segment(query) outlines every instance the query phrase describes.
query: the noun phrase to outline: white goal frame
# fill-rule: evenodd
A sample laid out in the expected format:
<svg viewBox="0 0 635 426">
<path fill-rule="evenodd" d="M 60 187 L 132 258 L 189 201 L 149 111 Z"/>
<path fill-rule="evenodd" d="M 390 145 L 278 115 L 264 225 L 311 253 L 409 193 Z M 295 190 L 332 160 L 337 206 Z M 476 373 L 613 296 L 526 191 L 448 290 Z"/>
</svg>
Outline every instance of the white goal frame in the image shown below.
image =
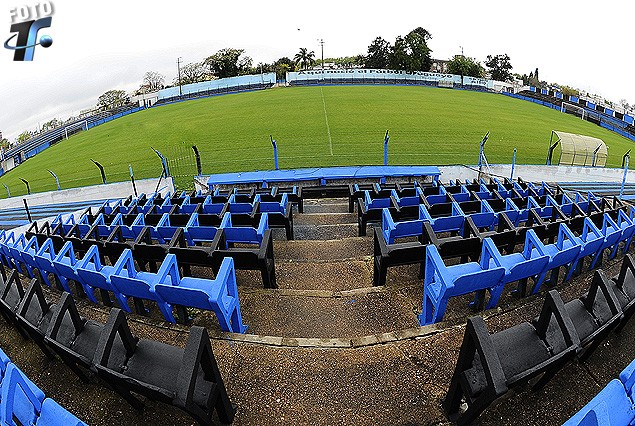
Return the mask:
<svg viewBox="0 0 635 426">
<path fill-rule="evenodd" d="M 72 130 L 78 128 L 88 130 L 88 127 L 87 120 L 84 120 L 78 123 L 75 123 L 71 125 L 65 127 L 64 132 L 65 130 L 65 138 L 68 139 L 68 132 L 69 128 Z"/>
<path fill-rule="evenodd" d="M 562 101 L 560 110 L 562 113 L 566 113 L 568 108 L 570 110 L 576 111 L 576 115 L 580 116 L 581 120 L 586 120 L 588 116 L 588 114 L 586 110 L 582 107 L 578 105 Z"/>
</svg>

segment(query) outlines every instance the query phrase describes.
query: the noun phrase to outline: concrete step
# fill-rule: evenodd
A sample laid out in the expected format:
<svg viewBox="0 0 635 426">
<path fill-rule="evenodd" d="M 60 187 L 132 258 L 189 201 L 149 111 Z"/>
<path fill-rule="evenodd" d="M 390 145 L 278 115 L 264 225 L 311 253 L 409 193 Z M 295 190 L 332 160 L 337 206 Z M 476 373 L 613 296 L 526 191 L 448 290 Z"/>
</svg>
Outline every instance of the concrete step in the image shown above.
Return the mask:
<svg viewBox="0 0 635 426">
<path fill-rule="evenodd" d="M 312 199 L 304 200 L 304 214 L 317 213 L 348 213 L 348 199 L 340 198 L 338 199 Z"/>
<path fill-rule="evenodd" d="M 421 302 L 412 300 L 398 292 L 392 291 L 385 291 L 339 297 L 314 297 L 287 295 L 280 291 L 272 291 L 245 292 L 240 295 L 243 320 L 249 327 L 248 332 L 254 334 L 288 337 L 329 338 L 337 337 L 350 338 L 398 330 L 418 326 L 416 311 Z"/>
<path fill-rule="evenodd" d="M 372 267 L 371 258 L 365 261 L 359 260 L 348 260 L 329 262 L 319 262 L 309 261 L 303 262 L 279 260 L 276 264 L 276 277 L 279 288 L 284 289 L 311 290 L 323 290 L 342 291 L 368 287 L 372 287 Z"/>
<path fill-rule="evenodd" d="M 285 259 L 302 260 L 317 260 L 328 261 L 348 259 L 361 259 L 372 256 L 373 252 L 373 242 L 372 237 L 348 237 L 337 240 L 298 240 L 288 241 L 279 239 L 274 241 L 274 254 L 276 261 Z"/>
<path fill-rule="evenodd" d="M 305 213 L 305 214 L 294 215 L 294 226 L 305 225 L 325 225 L 348 224 L 357 224 L 357 214 L 345 213 Z"/>
<path fill-rule="evenodd" d="M 350 237 L 354 237 L 358 235 L 358 227 L 357 223 L 352 223 L 348 224 L 311 225 L 306 225 L 294 224 L 294 237 L 298 240 L 335 240 Z M 276 234 L 274 232 L 274 238 L 276 238 Z"/>
</svg>

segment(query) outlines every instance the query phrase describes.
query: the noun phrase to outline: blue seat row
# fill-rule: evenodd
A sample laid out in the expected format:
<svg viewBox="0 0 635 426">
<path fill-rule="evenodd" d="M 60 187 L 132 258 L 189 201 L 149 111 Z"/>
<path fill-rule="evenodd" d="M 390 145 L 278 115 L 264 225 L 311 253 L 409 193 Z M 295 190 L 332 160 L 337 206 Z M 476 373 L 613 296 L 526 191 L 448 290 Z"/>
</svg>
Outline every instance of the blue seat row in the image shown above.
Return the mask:
<svg viewBox="0 0 635 426">
<path fill-rule="evenodd" d="M 394 221 L 423 219 L 421 213 L 417 210 L 420 205 L 424 206 L 431 216 L 435 217 L 446 212 L 452 214 L 451 205 L 465 203 L 478 203 L 488 200 L 492 203 L 503 202 L 508 207 L 504 210 L 525 210 L 533 206 L 526 206 L 527 200 L 531 196 L 535 204 L 540 205 L 534 198 L 551 198 L 555 196 L 554 190 L 544 183 L 539 187 L 529 183 L 522 186 L 517 182 L 510 182 L 505 186 L 495 179 L 493 184 L 479 183 L 451 185 L 446 186 L 440 185 L 421 187 L 415 182 L 411 187 L 383 190 L 377 184 L 370 190 L 359 190 L 357 185 L 352 185 L 351 192 L 351 197 L 357 196 L 359 233 L 360 237 L 366 234 L 366 224 L 373 222 L 383 222 L 382 209 L 388 209 L 397 216 Z M 521 200 L 521 207 L 509 200 L 514 198 Z M 487 208 L 483 207 L 480 212 L 487 212 Z M 352 211 L 350 200 L 348 209 Z M 412 226 L 417 226 L 416 221 Z M 559 198 L 565 195 L 559 194 Z"/>
<path fill-rule="evenodd" d="M 571 277 L 580 262 L 587 256 L 593 256 L 590 268 L 595 268 L 605 249 L 611 250 L 610 256 L 615 256 L 620 242 L 624 242 L 624 252 L 628 251 L 630 242 L 635 234 L 635 222 L 621 210 L 617 212 L 622 227 L 612 219 L 609 213 L 603 213 L 603 225 L 600 230 L 589 217 L 584 218 L 583 230 L 579 236 L 573 233 L 566 223 L 560 223 L 557 238 L 553 243 L 544 244 L 533 229 L 526 230 L 523 251 L 502 254 L 491 238 L 487 237 L 483 239 L 480 260 L 447 266 L 440 255 L 437 247 L 431 244 L 426 247 L 422 312 L 418 317 L 421 325 L 442 321 L 449 299 L 456 296 L 475 293 L 475 305 L 480 308 L 484 304 L 485 294 L 489 292 L 489 299 L 486 310 L 496 306 L 506 284 L 519 281 L 519 289 L 523 294 L 530 278 L 535 281 L 530 293 L 537 294 L 549 271 L 553 270 L 552 277 L 556 279 L 559 268 L 564 266 L 568 267 L 567 279 Z"/>
<path fill-rule="evenodd" d="M 45 397 L 44 393 L 14 364 L 10 360 L 4 352 L 0 349 L 0 422 L 4 425 L 14 426 L 23 425 L 46 426 L 85 426 L 86 424 L 50 398 Z"/>
<path fill-rule="evenodd" d="M 247 329 L 242 320 L 233 259 L 225 257 L 214 280 L 181 276 L 175 254 L 167 254 L 156 273 L 141 271 L 136 269 L 131 250 L 126 248 L 113 266 L 102 265 L 98 247 L 94 244 L 81 259 L 77 258 L 71 241 L 67 241 L 59 252 L 56 252 L 52 240 L 48 239 L 39 247 L 36 236 L 24 243 L 25 237 L 21 234 L 17 239 L 17 243 L 11 243 L 15 238 L 12 231 L 0 233 L 0 252 L 6 265 L 16 269 L 32 278 L 34 269 L 39 270 L 44 282 L 50 286 L 49 273 L 54 274 L 64 291 L 73 293 L 69 284 L 70 280 L 80 284 L 88 298 L 96 304 L 95 290 L 103 290 L 113 294 L 122 309 L 131 312 L 128 299 L 132 298 L 139 313 L 144 314 L 143 299 L 155 302 L 162 313 L 166 321 L 174 323 L 173 306 L 195 308 L 212 311 L 216 314 L 222 330 L 242 333 Z"/>
<path fill-rule="evenodd" d="M 189 245 L 194 245 L 198 242 L 212 242 L 217 229 L 224 229 L 233 243 L 261 244 L 264 232 L 269 228 L 269 213 L 263 213 L 257 222 L 257 227 L 245 226 L 234 226 L 232 218 L 233 213 L 227 212 L 223 214 L 217 226 L 212 225 L 208 223 L 217 223 L 216 219 L 203 222 L 198 218 L 204 215 L 195 212 L 185 217 L 181 215 L 176 216 L 168 213 L 163 213 L 155 224 L 147 220 L 148 216 L 140 213 L 131 221 L 119 212 L 107 223 L 106 216 L 101 212 L 91 223 L 89 215 L 83 215 L 79 220 L 75 221 L 74 216 L 70 215 L 65 219 L 60 215 L 50 223 L 54 227 L 61 223 L 63 234 L 68 235 L 75 227 L 78 231 L 80 237 L 85 237 L 93 227 L 97 227 L 99 235 L 107 238 L 117 227 L 121 230 L 123 237 L 134 241 L 147 226 L 150 230 L 150 234 L 153 240 L 157 241 L 161 244 L 167 244 L 173 237 L 176 229 L 183 228 Z"/>
</svg>

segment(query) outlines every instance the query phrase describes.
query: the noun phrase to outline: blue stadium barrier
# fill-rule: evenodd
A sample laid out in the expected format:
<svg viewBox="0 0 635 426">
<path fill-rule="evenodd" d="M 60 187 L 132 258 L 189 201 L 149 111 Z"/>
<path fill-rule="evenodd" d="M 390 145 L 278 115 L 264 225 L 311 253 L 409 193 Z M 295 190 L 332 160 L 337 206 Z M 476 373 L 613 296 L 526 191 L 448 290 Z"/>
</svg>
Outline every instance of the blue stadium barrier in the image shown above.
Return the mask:
<svg viewBox="0 0 635 426">
<path fill-rule="evenodd" d="M 228 173 L 211 175 L 208 180 L 208 185 L 211 191 L 217 185 L 227 185 L 255 183 L 259 184 L 263 183 L 317 181 L 324 186 L 329 181 L 355 179 L 379 179 L 389 177 L 426 176 L 432 177 L 436 182 L 441 173 L 437 166 L 378 166 L 338 167 L 326 167 L 306 169 L 272 170 L 235 173 Z"/>
</svg>

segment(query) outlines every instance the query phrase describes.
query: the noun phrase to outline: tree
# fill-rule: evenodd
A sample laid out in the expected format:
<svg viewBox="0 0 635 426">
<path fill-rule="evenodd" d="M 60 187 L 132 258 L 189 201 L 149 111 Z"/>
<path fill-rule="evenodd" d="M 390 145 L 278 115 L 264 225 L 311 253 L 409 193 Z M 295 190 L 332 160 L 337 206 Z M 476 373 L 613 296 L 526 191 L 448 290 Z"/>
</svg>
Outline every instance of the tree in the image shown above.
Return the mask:
<svg viewBox="0 0 635 426">
<path fill-rule="evenodd" d="M 46 131 L 57 128 L 63 124 L 62 121 L 59 120 L 55 118 L 43 124 L 41 129 L 42 131 Z"/>
<path fill-rule="evenodd" d="M 164 88 L 165 77 L 161 74 L 157 72 L 149 71 L 145 73 L 143 80 L 143 84 L 140 89 L 145 93 L 154 92 L 160 90 Z"/>
<path fill-rule="evenodd" d="M 495 56 L 488 55 L 485 64 L 485 66 L 489 68 L 490 73 L 493 80 L 502 81 L 511 81 L 513 77 L 511 71 L 513 67 L 510 62 L 510 57 L 506 54 L 500 54 Z"/>
<path fill-rule="evenodd" d="M 407 50 L 407 46 L 405 41 L 403 37 L 397 36 L 389 57 L 389 67 L 394 70 L 402 70 L 406 69 L 409 60 L 409 56 Z"/>
<path fill-rule="evenodd" d="M 9 141 L 5 138 L 2 136 L 2 132 L 0 132 L 0 148 L 3 149 L 7 149 L 10 145 Z"/>
<path fill-rule="evenodd" d="M 121 90 L 109 90 L 100 96 L 98 99 L 97 107 L 102 110 L 106 110 L 122 106 L 129 102 L 129 98 L 125 91 Z"/>
<path fill-rule="evenodd" d="M 428 71 L 432 64 L 431 54 L 432 50 L 428 47 L 427 42 L 431 38 L 431 34 L 420 26 L 406 35 L 403 40 L 405 45 L 405 50 L 407 57 L 405 68 L 400 68 L 410 71 Z"/>
<path fill-rule="evenodd" d="M 310 66 L 315 62 L 315 55 L 314 51 L 310 51 L 306 48 L 300 48 L 299 52 L 294 56 L 294 60 L 300 64 L 302 69 L 306 69 Z"/>
<path fill-rule="evenodd" d="M 250 71 L 252 64 L 252 60 L 249 56 L 240 57 L 244 53 L 243 49 L 226 48 L 220 50 L 213 55 L 204 60 L 203 64 L 208 67 L 211 74 L 219 78 L 225 78 L 239 75 Z"/>
<path fill-rule="evenodd" d="M 627 111 L 629 111 L 631 108 L 631 106 L 626 99 L 621 99 L 619 102 L 623 109 Z"/>
<path fill-rule="evenodd" d="M 286 78 L 286 73 L 295 70 L 295 64 L 290 58 L 286 57 L 281 57 L 273 64 L 273 68 L 276 73 L 276 77 L 278 80 L 282 80 Z"/>
<path fill-rule="evenodd" d="M 186 65 L 181 68 L 181 79 L 180 84 L 182 85 L 196 83 L 208 80 L 209 75 L 206 69 L 202 63 L 195 62 L 197 63 L 191 63 Z M 175 85 L 178 86 L 179 82 L 178 75 L 174 81 Z"/>
<path fill-rule="evenodd" d="M 476 61 L 472 58 L 461 55 L 455 55 L 447 64 L 448 73 L 461 75 L 463 76 L 480 77 L 484 77 L 484 69 L 480 63 Z"/>
<path fill-rule="evenodd" d="M 381 37 L 377 37 L 368 47 L 367 54 L 364 58 L 364 65 L 366 68 L 379 69 L 384 69 L 388 67 L 392 48 L 389 42 L 385 40 Z"/>
<path fill-rule="evenodd" d="M 561 87 L 561 91 L 564 95 L 571 96 L 579 96 L 579 91 L 576 89 L 569 86 L 564 85 L 562 86 Z"/>
<path fill-rule="evenodd" d="M 32 136 L 32 135 L 30 131 L 23 131 L 16 139 L 16 143 L 19 144 L 20 144 L 29 140 Z"/>
</svg>

